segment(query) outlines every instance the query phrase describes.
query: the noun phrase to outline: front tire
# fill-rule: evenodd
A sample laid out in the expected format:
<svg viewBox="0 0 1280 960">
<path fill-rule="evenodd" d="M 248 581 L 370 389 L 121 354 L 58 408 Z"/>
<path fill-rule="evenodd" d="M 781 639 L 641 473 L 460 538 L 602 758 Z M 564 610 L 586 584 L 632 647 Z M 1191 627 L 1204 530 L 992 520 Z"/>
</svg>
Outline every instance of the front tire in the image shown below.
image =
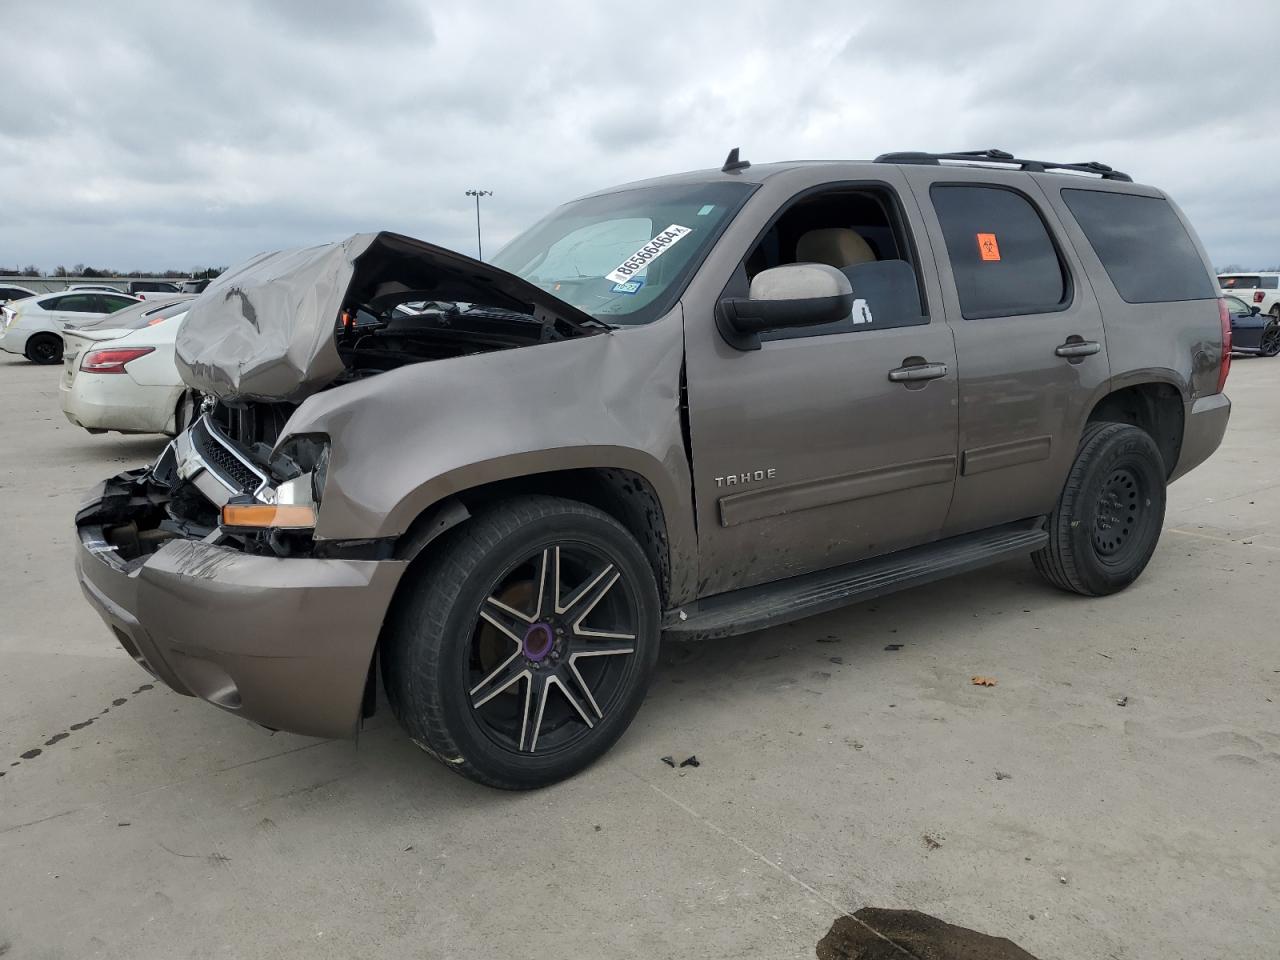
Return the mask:
<svg viewBox="0 0 1280 960">
<path fill-rule="evenodd" d="M 384 681 L 391 707 L 414 742 L 453 770 L 483 784 L 506 789 L 529 789 L 553 783 L 580 771 L 606 752 L 627 728 L 643 700 L 657 660 L 660 632 L 658 593 L 652 569 L 636 540 L 612 517 L 584 503 L 532 495 L 495 504 L 446 535 L 430 560 L 410 574 L 406 595 L 395 604 L 381 647 Z"/>
<path fill-rule="evenodd" d="M 27 341 L 24 352 L 26 357 L 30 362 L 40 365 L 50 365 L 60 363 L 63 358 L 64 345 L 60 337 L 51 333 L 41 333 L 31 336 Z"/>
<path fill-rule="evenodd" d="M 1152 557 L 1162 529 L 1166 499 L 1166 467 L 1153 438 L 1140 428 L 1123 423 L 1089 423 L 1081 440 L 1076 458 L 1058 502 L 1048 521 L 1049 544 L 1032 556 L 1035 568 L 1051 585 L 1086 596 L 1102 596 L 1117 592 L 1135 581 Z"/>
</svg>

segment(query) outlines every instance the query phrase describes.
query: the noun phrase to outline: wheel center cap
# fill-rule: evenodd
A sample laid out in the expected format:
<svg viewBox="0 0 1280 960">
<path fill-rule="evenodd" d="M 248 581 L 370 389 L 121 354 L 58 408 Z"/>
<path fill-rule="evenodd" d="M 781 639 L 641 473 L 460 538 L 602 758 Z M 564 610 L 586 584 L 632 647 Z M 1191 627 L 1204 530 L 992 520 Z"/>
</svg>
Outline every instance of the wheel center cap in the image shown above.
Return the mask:
<svg viewBox="0 0 1280 960">
<path fill-rule="evenodd" d="M 530 626 L 524 635 L 522 647 L 524 656 L 535 662 L 541 662 L 552 650 L 554 643 L 554 635 L 549 625 L 545 623 L 539 622 Z"/>
</svg>

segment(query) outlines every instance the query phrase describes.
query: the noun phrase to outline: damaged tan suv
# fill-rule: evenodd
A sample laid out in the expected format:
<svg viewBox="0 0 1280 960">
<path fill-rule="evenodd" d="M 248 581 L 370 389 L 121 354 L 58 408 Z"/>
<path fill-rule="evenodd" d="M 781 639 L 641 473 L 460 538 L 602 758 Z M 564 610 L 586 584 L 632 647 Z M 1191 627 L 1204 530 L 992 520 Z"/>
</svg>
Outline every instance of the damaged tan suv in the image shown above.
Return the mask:
<svg viewBox="0 0 1280 960">
<path fill-rule="evenodd" d="M 354 736 L 374 707 L 379 667 L 390 705 L 415 742 L 452 769 L 494 787 L 527 788 L 565 778 L 600 756 L 624 732 L 643 700 L 663 634 L 683 638 L 736 635 L 1024 554 L 1054 585 L 1092 597 L 1123 589 L 1143 571 L 1161 534 L 1166 486 L 1214 452 L 1228 422 L 1229 324 L 1205 256 L 1189 224 L 1165 195 L 1101 164 L 1052 164 L 998 153 L 885 155 L 872 162 L 747 164 L 733 153 L 722 167 L 605 190 L 559 208 L 485 263 L 395 234 L 358 235 L 340 243 L 261 256 L 222 274 L 192 306 L 176 343 L 183 379 L 204 398 L 202 415 L 149 467 L 105 480 L 78 513 L 78 571 L 85 593 L 129 654 L 168 686 L 266 726 L 322 737 Z"/>
</svg>

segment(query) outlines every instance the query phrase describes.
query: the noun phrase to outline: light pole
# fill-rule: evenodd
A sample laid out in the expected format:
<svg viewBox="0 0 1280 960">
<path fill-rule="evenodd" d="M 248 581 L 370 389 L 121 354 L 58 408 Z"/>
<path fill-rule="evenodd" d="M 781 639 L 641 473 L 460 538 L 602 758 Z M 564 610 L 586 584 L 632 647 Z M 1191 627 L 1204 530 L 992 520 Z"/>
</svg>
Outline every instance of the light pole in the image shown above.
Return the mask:
<svg viewBox="0 0 1280 960">
<path fill-rule="evenodd" d="M 465 192 L 465 195 L 475 198 L 476 212 L 477 248 L 478 255 L 477 259 L 483 260 L 481 241 L 480 218 L 480 198 L 486 196 L 492 196 L 494 192 L 490 190 L 470 189 Z"/>
</svg>

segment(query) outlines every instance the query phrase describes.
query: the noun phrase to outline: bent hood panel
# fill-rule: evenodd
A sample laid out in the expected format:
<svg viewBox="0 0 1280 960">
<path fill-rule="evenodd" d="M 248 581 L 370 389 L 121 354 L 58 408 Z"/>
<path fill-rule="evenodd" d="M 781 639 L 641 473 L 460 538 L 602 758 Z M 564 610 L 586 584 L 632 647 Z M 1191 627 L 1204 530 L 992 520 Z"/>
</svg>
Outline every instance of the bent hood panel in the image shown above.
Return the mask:
<svg viewBox="0 0 1280 960">
<path fill-rule="evenodd" d="M 481 303 L 530 314 L 532 320 L 552 323 L 559 336 L 574 336 L 602 326 L 586 314 L 515 275 L 432 244 L 387 232 L 354 235 L 343 242 L 259 255 L 219 276 L 192 304 L 177 336 L 175 356 L 182 378 L 189 386 L 224 399 L 298 402 L 330 383 L 345 369 L 334 336 L 341 308 L 349 301 L 365 303 L 411 291 L 427 299 Z"/>
</svg>

